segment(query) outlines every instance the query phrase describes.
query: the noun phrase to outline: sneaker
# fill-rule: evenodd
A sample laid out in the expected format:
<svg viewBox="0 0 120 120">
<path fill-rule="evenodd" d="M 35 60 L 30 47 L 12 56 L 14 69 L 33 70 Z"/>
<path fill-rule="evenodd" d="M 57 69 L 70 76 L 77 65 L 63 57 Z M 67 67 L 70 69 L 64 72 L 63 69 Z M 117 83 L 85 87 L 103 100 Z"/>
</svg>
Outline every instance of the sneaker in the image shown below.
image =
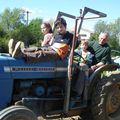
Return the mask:
<svg viewBox="0 0 120 120">
<path fill-rule="evenodd" d="M 8 51 L 11 56 L 13 52 L 16 44 L 16 41 L 14 39 L 10 39 L 8 43 Z"/>
<path fill-rule="evenodd" d="M 11 56 L 16 58 L 17 57 L 21 57 L 22 52 L 21 49 L 21 45 L 23 45 L 23 42 L 20 41 L 19 40 L 15 46 L 15 48 L 12 54 L 13 55 Z"/>
<path fill-rule="evenodd" d="M 24 41 L 23 43 L 21 40 L 21 46 L 20 44 L 21 49 L 24 49 L 25 47 Z"/>
</svg>

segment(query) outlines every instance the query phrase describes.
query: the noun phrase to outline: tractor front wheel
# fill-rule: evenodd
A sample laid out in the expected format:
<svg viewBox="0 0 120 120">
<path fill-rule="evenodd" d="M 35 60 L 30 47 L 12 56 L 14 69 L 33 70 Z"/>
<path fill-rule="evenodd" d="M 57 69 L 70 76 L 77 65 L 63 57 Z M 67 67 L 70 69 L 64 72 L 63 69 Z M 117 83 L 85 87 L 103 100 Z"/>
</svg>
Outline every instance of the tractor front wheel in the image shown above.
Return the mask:
<svg viewBox="0 0 120 120">
<path fill-rule="evenodd" d="M 29 109 L 23 106 L 13 106 L 9 107 L 1 111 L 0 112 L 0 120 L 37 120 L 37 118 L 35 114 Z"/>
</svg>

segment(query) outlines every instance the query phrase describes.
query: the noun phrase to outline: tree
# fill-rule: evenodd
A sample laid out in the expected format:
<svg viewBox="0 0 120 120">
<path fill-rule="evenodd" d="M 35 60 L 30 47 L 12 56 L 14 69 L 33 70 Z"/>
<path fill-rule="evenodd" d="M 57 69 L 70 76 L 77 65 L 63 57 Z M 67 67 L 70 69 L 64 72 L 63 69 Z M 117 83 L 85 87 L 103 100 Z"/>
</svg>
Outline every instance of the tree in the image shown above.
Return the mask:
<svg viewBox="0 0 120 120">
<path fill-rule="evenodd" d="M 99 20 L 94 27 L 94 29 L 95 33 L 99 33 L 98 34 L 105 31 L 108 31 L 108 27 L 107 23 L 101 20 Z"/>
<path fill-rule="evenodd" d="M 29 24 L 28 27 L 32 35 L 32 37 L 33 38 L 29 39 L 29 43 L 32 44 L 34 44 L 37 43 L 39 47 L 40 45 L 40 40 L 43 40 L 43 34 L 41 32 L 40 25 L 42 24 L 43 20 L 38 18 L 35 18 L 37 19 L 33 19 Z"/>
<path fill-rule="evenodd" d="M 0 37 L 4 37 L 6 34 L 6 32 L 4 31 L 2 26 L 0 24 Z"/>
<path fill-rule="evenodd" d="M 10 38 L 16 39 L 17 40 L 21 40 L 26 42 L 28 39 L 32 39 L 32 35 L 29 29 L 28 30 L 28 26 L 24 25 L 26 24 L 25 21 L 25 16 L 23 10 L 16 8 L 12 10 L 8 8 L 6 8 L 0 16 L 0 38 L 1 36 L 0 41 L 0 46 L 5 46 L 6 47 Z M 6 50 L 3 52 L 7 52 L 6 49 L 5 49 L 2 47 L 4 49 L 1 51 Z"/>
<path fill-rule="evenodd" d="M 116 21 L 110 24 L 109 25 L 108 27 L 110 35 L 111 35 L 112 41 L 111 39 L 113 49 L 117 49 L 120 50 L 120 18 L 116 19 L 118 20 L 114 20 Z"/>
<path fill-rule="evenodd" d="M 22 10 L 20 9 L 16 9 L 18 8 L 13 9 L 13 11 L 8 8 L 7 7 L 1 15 L 0 23 L 4 30 L 5 31 L 10 32 L 8 31 L 14 30 L 19 26 L 21 25 L 24 18 L 24 14 L 22 14 Z"/>
</svg>

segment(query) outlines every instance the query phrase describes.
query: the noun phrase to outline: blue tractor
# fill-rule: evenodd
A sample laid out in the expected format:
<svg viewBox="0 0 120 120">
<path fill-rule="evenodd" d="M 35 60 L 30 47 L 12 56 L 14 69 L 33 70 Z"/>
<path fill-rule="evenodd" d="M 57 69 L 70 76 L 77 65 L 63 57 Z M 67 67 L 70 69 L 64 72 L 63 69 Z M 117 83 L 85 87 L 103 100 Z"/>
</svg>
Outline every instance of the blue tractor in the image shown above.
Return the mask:
<svg viewBox="0 0 120 120">
<path fill-rule="evenodd" d="M 117 64 L 105 65 L 97 69 L 90 77 L 91 82 L 87 93 L 88 99 L 84 103 L 84 97 L 79 100 L 74 98 L 73 94 L 71 89 L 72 83 L 76 78 L 76 74 L 74 74 L 76 69 L 73 63 L 73 56 L 75 44 L 75 40 L 73 37 L 73 42 L 71 50 L 70 55 L 62 60 L 55 61 L 51 60 L 42 62 L 30 63 L 26 63 L 23 58 L 16 59 L 11 57 L 8 53 L 0 53 L 0 113 L 0 120 L 37 120 L 37 116 L 42 116 L 45 118 L 53 119 L 53 117 L 66 117 L 79 115 L 88 116 L 89 111 L 92 118 L 93 116 L 92 120 L 116 120 L 120 119 L 120 78 L 120 73 L 119 71 L 120 65 Z M 85 7 L 83 11 L 81 12 L 80 17 L 78 17 L 61 12 L 59 12 L 57 17 L 65 16 L 70 18 L 75 19 L 75 33 L 76 35 L 76 30 L 80 31 L 82 25 L 83 19 L 91 19 L 84 16 L 88 13 L 92 13 L 98 15 L 98 17 L 107 17 L 104 13 Z M 79 26 L 77 28 L 78 20 L 80 20 Z"/>
</svg>

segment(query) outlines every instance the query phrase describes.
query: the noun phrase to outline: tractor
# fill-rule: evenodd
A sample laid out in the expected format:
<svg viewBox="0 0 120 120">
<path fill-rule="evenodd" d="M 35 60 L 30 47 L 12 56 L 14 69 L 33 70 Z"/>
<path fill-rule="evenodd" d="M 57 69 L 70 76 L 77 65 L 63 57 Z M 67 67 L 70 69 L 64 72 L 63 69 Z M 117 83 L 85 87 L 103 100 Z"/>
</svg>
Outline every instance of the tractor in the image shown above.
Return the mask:
<svg viewBox="0 0 120 120">
<path fill-rule="evenodd" d="M 87 94 L 87 101 L 85 101 L 84 97 L 79 100 L 74 98 L 72 87 L 73 82 L 76 78 L 77 74 L 74 74 L 76 70 L 74 63 L 73 64 L 74 51 L 76 43 L 76 33 L 80 32 L 83 21 L 89 19 L 97 18 L 106 17 L 106 14 L 92 9 L 84 6 L 84 9 L 80 11 L 80 16 L 77 17 L 63 12 L 58 11 L 58 17 L 64 16 L 73 19 L 75 22 L 75 26 L 73 39 L 71 48 L 68 56 L 66 56 L 62 61 L 61 59 L 56 61 L 54 60 L 32 63 L 28 63 L 22 58 L 15 58 L 11 57 L 8 53 L 0 53 L 0 111 L 0 120 L 37 120 L 41 115 L 45 119 L 63 118 L 81 115 L 87 117 L 91 114 L 92 120 L 116 120 L 120 119 L 120 64 L 118 64 L 113 61 L 113 64 L 107 64 L 101 67 L 94 71 L 90 76 L 90 85 Z M 86 17 L 87 13 L 91 13 L 97 15 L 97 17 Z M 88 120 L 91 118 L 86 118 Z M 83 93 L 84 95 L 84 90 Z"/>
</svg>

